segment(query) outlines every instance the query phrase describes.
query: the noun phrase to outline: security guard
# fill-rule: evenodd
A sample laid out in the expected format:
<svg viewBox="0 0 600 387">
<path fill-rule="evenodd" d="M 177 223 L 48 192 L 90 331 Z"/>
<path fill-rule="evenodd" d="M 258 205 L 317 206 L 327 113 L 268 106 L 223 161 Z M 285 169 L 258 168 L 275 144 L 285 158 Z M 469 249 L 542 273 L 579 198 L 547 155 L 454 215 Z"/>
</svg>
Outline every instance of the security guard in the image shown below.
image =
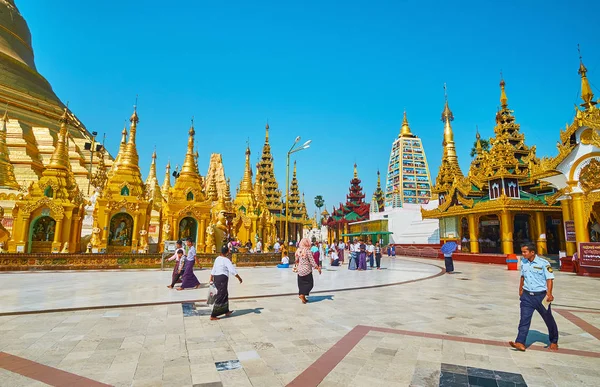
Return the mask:
<svg viewBox="0 0 600 387">
<path fill-rule="evenodd" d="M 550 302 L 554 300 L 552 293 L 554 276 L 552 268 L 548 261 L 536 255 L 536 246 L 530 243 L 522 246 L 521 250 L 523 258 L 521 261 L 521 276 L 519 289 L 520 301 L 520 321 L 518 329 L 518 335 L 515 342 L 509 341 L 510 346 L 520 351 L 525 351 L 526 347 L 525 344 L 531 321 L 534 310 L 537 310 L 543 319 L 549 331 L 550 350 L 558 350 L 558 339 L 559 335 L 557 325 L 552 315 Z M 543 304 L 544 298 L 548 303 L 548 308 L 546 309 Z"/>
</svg>

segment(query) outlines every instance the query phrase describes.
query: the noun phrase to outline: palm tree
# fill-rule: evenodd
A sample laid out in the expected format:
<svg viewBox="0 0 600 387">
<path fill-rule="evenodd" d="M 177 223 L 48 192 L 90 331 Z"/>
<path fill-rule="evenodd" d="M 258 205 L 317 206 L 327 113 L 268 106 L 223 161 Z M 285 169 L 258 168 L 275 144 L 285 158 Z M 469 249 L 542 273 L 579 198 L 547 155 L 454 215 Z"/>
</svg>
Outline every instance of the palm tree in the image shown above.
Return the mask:
<svg viewBox="0 0 600 387">
<path fill-rule="evenodd" d="M 320 207 L 321 209 L 324 205 L 324 200 L 322 196 L 321 195 L 317 195 L 314 199 L 314 203 L 315 205 L 319 210 L 319 225 L 321 222 L 321 214 Z"/>
<path fill-rule="evenodd" d="M 485 139 L 480 139 L 480 142 L 482 150 L 486 152 L 489 151 L 490 147 L 490 145 L 489 140 Z M 474 158 L 477 152 L 476 146 L 477 148 L 477 141 L 475 141 L 471 150 L 470 156 Z"/>
</svg>

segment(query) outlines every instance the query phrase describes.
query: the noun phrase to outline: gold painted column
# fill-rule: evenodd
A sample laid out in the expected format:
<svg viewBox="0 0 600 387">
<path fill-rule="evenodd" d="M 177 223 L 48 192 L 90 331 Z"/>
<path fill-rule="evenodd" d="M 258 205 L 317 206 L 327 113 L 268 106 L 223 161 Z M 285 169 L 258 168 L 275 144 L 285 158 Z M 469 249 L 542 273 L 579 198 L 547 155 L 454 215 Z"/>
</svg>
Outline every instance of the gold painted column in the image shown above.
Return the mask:
<svg viewBox="0 0 600 387">
<path fill-rule="evenodd" d="M 199 239 L 197 242 L 198 247 L 198 251 L 202 251 L 203 252 L 205 248 L 205 238 L 206 224 L 206 220 L 204 217 L 200 219 L 200 222 Z"/>
<path fill-rule="evenodd" d="M 590 241 L 588 229 L 587 224 L 587 214 L 584 213 L 584 200 L 583 193 L 571 193 L 572 201 L 572 207 L 574 218 L 576 237 L 577 242 L 588 242 Z"/>
<path fill-rule="evenodd" d="M 502 211 L 500 215 L 501 229 L 502 250 L 504 254 L 514 254 L 513 239 L 513 226 L 511 223 L 511 214 L 507 211 Z"/>
<path fill-rule="evenodd" d="M 547 241 L 546 232 L 545 217 L 543 212 L 537 211 L 535 214 L 536 241 L 537 253 L 541 255 L 547 254 Z"/>
<path fill-rule="evenodd" d="M 30 239 L 28 234 L 29 234 L 28 230 L 29 226 L 30 215 L 28 213 L 27 216 L 23 216 L 21 219 L 21 225 L 22 225 L 20 238 L 19 243 L 25 243 Z"/>
<path fill-rule="evenodd" d="M 104 216 L 104 220 L 102 230 L 102 244 L 104 247 L 108 247 L 108 236 L 110 224 L 109 223 L 109 211 L 105 211 Z"/>
<path fill-rule="evenodd" d="M 63 222 L 63 218 L 59 218 L 57 219 L 56 220 L 54 238 L 52 245 L 52 252 L 59 252 L 60 250 L 61 244 L 62 230 Z"/>
<path fill-rule="evenodd" d="M 561 200 L 561 205 L 563 221 L 563 226 L 568 221 L 572 221 L 573 219 L 571 209 L 571 199 Z M 566 242 L 566 251 L 567 256 L 572 256 L 577 250 L 577 246 L 575 242 Z M 563 228 L 562 233 L 564 236 L 565 242 L 566 240 L 566 231 L 564 227 Z"/>
<path fill-rule="evenodd" d="M 139 210 L 135 212 L 132 236 L 131 242 L 131 246 L 132 250 L 137 250 L 138 237 L 139 233 L 140 230 L 138 229 L 139 219 Z"/>
<path fill-rule="evenodd" d="M 476 216 L 473 214 L 468 214 L 468 225 L 470 244 L 470 253 L 479 253 L 478 229 Z"/>
<path fill-rule="evenodd" d="M 61 252 L 64 247 L 64 243 L 69 241 L 69 250 L 71 250 L 71 244 L 69 240 L 69 236 L 70 236 L 76 232 L 72 232 L 72 209 L 71 211 L 67 210 L 65 213 L 65 220 L 63 223 L 63 235 L 65 235 L 64 241 L 63 243 L 63 237 L 59 242 L 63 245 L 59 248 L 61 249 Z"/>
</svg>

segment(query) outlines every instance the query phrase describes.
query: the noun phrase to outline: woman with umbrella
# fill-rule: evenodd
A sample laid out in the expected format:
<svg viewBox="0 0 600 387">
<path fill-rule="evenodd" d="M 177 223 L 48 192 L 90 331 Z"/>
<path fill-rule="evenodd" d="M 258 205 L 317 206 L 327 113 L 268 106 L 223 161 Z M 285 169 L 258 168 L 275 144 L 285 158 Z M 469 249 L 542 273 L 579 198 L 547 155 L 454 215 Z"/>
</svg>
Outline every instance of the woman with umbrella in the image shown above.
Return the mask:
<svg viewBox="0 0 600 387">
<path fill-rule="evenodd" d="M 453 241 L 448 241 L 442 246 L 440 250 L 444 255 L 445 262 L 446 272 L 450 274 L 454 272 L 454 269 L 452 257 L 453 252 L 456 251 L 457 247 L 457 243 Z"/>
</svg>

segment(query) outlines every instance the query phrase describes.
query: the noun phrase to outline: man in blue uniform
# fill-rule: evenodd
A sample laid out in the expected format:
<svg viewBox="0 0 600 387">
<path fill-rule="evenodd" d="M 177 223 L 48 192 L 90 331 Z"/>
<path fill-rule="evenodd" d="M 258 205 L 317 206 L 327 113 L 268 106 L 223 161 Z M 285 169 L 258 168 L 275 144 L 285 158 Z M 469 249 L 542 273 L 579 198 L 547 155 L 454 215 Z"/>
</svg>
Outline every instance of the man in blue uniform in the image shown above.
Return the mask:
<svg viewBox="0 0 600 387">
<path fill-rule="evenodd" d="M 549 331 L 550 350 L 558 350 L 558 339 L 559 335 L 557 325 L 552 315 L 550 302 L 554 300 L 552 292 L 554 276 L 552 268 L 548 261 L 537 256 L 535 244 L 525 244 L 521 248 L 523 258 L 521 261 L 521 275 L 519 288 L 520 302 L 520 321 L 518 329 L 518 335 L 515 342 L 509 341 L 510 346 L 520 351 L 525 351 L 526 347 L 525 344 L 531 321 L 534 310 L 537 310 L 543 319 Z M 544 304 L 544 299 L 547 303 L 547 310 Z"/>
</svg>

